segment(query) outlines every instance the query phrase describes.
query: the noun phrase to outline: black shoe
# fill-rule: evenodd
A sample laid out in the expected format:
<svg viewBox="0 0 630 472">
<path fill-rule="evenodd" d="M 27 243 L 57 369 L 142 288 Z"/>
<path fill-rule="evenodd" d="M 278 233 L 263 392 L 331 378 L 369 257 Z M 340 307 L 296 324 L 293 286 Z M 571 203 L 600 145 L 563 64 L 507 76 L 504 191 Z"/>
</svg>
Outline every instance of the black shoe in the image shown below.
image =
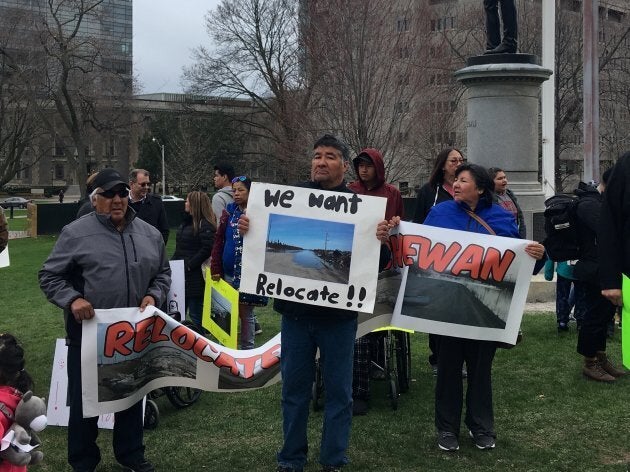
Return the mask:
<svg viewBox="0 0 630 472">
<path fill-rule="evenodd" d="M 155 470 L 154 466 L 149 462 L 145 459 L 138 460 L 140 461 L 127 464 L 120 464 L 126 472 L 154 472 Z"/>
<path fill-rule="evenodd" d="M 457 451 L 459 448 L 458 438 L 454 433 L 442 431 L 438 433 L 438 447 L 442 450 L 450 452 Z"/>
<path fill-rule="evenodd" d="M 561 321 L 558 325 L 557 329 L 559 333 L 567 332 L 569 331 L 569 327 L 566 323 L 562 322 Z"/>
<path fill-rule="evenodd" d="M 255 322 L 255 327 L 254 334 L 257 335 L 262 334 L 263 331 L 260 324 L 257 322 Z"/>
<path fill-rule="evenodd" d="M 353 416 L 362 416 L 367 414 L 369 406 L 367 401 L 359 398 L 355 399 L 353 399 Z"/>
<path fill-rule="evenodd" d="M 474 434 L 469 430 L 469 435 L 473 440 L 477 448 L 483 450 L 491 449 L 495 448 L 495 438 L 491 435 L 482 433 Z"/>
<path fill-rule="evenodd" d="M 436 364 L 430 364 L 432 371 L 433 375 L 436 376 L 437 376 L 438 372 L 438 365 Z"/>
<path fill-rule="evenodd" d="M 517 48 L 513 45 L 510 45 L 505 43 L 501 43 L 501 44 L 493 49 L 487 50 L 483 53 L 486 55 L 495 54 L 505 54 L 509 53 L 511 54 L 516 53 Z"/>
</svg>

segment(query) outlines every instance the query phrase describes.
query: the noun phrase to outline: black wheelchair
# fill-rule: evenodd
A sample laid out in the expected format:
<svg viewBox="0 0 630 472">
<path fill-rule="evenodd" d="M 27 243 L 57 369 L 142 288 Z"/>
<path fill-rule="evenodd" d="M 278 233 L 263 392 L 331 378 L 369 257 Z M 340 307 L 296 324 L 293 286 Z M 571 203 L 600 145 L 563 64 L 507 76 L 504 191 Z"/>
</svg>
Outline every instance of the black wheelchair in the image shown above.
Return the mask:
<svg viewBox="0 0 630 472">
<path fill-rule="evenodd" d="M 399 395 L 409 390 L 411 381 L 411 360 L 410 337 L 409 332 L 396 329 L 386 329 L 382 331 L 383 335 L 377 339 L 377 347 L 371 361 L 372 378 L 385 380 L 388 385 L 388 397 L 393 410 L 397 410 Z M 324 389 L 322 367 L 317 359 L 316 364 L 315 377 L 312 388 L 312 407 L 314 411 L 318 411 L 324 406 Z"/>
</svg>

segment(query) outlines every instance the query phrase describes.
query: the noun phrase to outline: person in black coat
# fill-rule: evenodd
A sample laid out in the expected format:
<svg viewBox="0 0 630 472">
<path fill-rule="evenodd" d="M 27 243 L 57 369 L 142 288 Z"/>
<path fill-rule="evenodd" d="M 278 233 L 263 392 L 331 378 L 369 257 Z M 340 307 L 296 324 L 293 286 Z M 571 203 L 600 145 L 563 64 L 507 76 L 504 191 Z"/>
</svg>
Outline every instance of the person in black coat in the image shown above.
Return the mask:
<svg viewBox="0 0 630 472">
<path fill-rule="evenodd" d="M 158 229 L 162 235 L 165 245 L 168 241 L 169 233 L 169 226 L 163 202 L 160 196 L 149 193 L 150 185 L 150 173 L 143 169 L 134 169 L 130 172 L 129 179 L 130 194 L 129 197 L 129 206 L 136 212 L 137 217 L 148 223 Z"/>
<path fill-rule="evenodd" d="M 204 290 L 205 284 L 201 268 L 202 263 L 210 257 L 214 241 L 216 229 L 216 221 L 208 195 L 199 191 L 193 191 L 188 194 L 185 204 L 185 217 L 176 234 L 176 248 L 171 260 L 184 260 L 185 268 L 185 296 L 186 306 L 190 320 L 197 326 L 201 328 Z"/>
<path fill-rule="evenodd" d="M 613 318 L 615 310 L 614 305 L 602 295 L 599 283 L 599 276 L 600 264 L 598 250 L 599 243 L 597 236 L 600 224 L 601 203 L 602 199 L 600 192 L 604 190 L 603 185 L 599 190 L 581 181 L 574 193 L 578 196 L 577 213 L 579 248 L 579 259 L 574 268 L 575 283 L 576 291 L 580 292 L 584 310 L 584 316 L 578 335 L 577 352 L 584 357 L 583 375 L 593 380 L 604 382 L 614 382 L 616 378 L 620 377 L 626 373 L 615 367 L 608 358 L 606 352 L 606 337 L 608 324 Z"/>
<path fill-rule="evenodd" d="M 600 222 L 598 230 L 598 246 L 600 261 L 600 282 L 602 290 L 602 294 L 616 306 L 622 306 L 622 273 L 630 278 L 630 152 L 626 152 L 620 158 L 614 167 L 607 182 L 602 204 Z"/>
</svg>

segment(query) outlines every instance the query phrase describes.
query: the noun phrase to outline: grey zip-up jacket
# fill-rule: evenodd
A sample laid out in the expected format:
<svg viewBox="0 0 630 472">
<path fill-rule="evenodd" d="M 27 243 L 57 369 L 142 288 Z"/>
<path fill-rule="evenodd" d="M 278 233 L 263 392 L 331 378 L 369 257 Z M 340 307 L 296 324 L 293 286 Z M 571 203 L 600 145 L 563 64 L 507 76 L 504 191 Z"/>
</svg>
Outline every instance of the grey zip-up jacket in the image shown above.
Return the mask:
<svg viewBox="0 0 630 472">
<path fill-rule="evenodd" d="M 52 251 L 39 272 L 39 284 L 48 300 L 64 310 L 68 344 L 79 345 L 81 340 L 81 324 L 76 322 L 69 308 L 72 302 L 78 298 L 84 298 L 96 309 L 103 309 L 139 306 L 144 296 L 149 295 L 154 298 L 158 307 L 165 301 L 171 282 L 171 273 L 162 236 L 158 230 L 135 216 L 135 212 L 129 207 L 126 214 L 127 225 L 120 233 L 107 216 L 93 212 L 78 219 L 64 227 Z"/>
</svg>

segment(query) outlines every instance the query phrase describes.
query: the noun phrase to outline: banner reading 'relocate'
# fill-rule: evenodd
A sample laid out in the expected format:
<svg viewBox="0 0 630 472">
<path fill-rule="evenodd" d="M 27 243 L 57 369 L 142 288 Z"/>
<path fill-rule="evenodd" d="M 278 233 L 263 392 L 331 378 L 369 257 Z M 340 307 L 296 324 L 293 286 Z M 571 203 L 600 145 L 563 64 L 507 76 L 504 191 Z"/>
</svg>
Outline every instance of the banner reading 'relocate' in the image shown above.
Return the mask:
<svg viewBox="0 0 630 472">
<path fill-rule="evenodd" d="M 125 409 L 139 401 L 151 390 L 167 386 L 181 386 L 213 391 L 233 391 L 263 387 L 279 381 L 280 355 L 280 338 L 279 334 L 259 348 L 239 351 L 227 348 L 212 342 L 185 326 L 179 323 L 158 309 L 150 306 L 142 314 L 137 307 L 105 310 L 95 310 L 95 318 L 82 322 L 82 376 L 84 417 L 90 417 Z"/>
</svg>

